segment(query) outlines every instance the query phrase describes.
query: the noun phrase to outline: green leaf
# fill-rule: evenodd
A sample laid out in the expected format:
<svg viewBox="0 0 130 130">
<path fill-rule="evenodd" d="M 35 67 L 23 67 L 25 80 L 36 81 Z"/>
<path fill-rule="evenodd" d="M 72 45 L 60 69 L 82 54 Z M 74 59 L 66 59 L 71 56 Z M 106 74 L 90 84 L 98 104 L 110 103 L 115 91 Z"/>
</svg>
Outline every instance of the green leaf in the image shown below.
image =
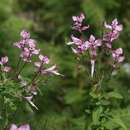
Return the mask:
<svg viewBox="0 0 130 130">
<path fill-rule="evenodd" d="M 128 130 L 126 126 L 122 120 L 119 116 L 114 116 L 114 119 L 113 117 L 112 122 L 116 123 L 117 124 L 123 128 L 124 130 Z"/>
<path fill-rule="evenodd" d="M 120 93 L 116 92 L 112 91 L 114 92 L 109 92 L 107 95 L 108 98 L 114 98 L 119 99 L 123 99 L 123 97 Z"/>
<path fill-rule="evenodd" d="M 93 112 L 92 115 L 93 124 L 97 125 L 98 123 L 99 125 L 99 120 L 101 116 L 103 109 L 102 107 L 97 108 L 99 109 L 95 109 L 97 110 Z"/>
</svg>

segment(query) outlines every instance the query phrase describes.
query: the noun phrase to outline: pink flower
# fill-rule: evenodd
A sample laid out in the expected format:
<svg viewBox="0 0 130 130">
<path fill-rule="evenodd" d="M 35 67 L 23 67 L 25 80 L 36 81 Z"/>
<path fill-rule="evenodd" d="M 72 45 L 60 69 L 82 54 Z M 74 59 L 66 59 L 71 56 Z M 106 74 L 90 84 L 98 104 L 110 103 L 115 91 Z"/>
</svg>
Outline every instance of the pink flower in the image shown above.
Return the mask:
<svg viewBox="0 0 130 130">
<path fill-rule="evenodd" d="M 24 48 L 24 47 L 26 44 L 26 40 L 21 40 L 21 41 L 14 43 L 14 46 L 18 47 L 20 49 Z"/>
<path fill-rule="evenodd" d="M 22 125 L 18 127 L 14 124 L 12 124 L 10 130 L 30 130 L 30 126 L 28 124 Z"/>
<path fill-rule="evenodd" d="M 29 63 L 30 59 L 31 54 L 29 49 L 28 48 L 24 48 L 21 54 L 21 58 L 22 57 L 24 61 L 28 61 Z"/>
<path fill-rule="evenodd" d="M 39 55 L 39 58 L 42 63 L 47 64 L 48 64 L 50 60 L 49 59 L 47 56 Z"/>
<path fill-rule="evenodd" d="M 30 37 L 30 33 L 24 30 L 19 34 L 21 35 L 23 39 L 29 39 Z"/>
<path fill-rule="evenodd" d="M 104 34 L 103 39 L 103 41 L 105 41 L 106 46 L 111 49 L 112 47 L 112 42 L 118 38 L 119 37 L 119 33 L 114 31 L 113 32 L 109 32 Z"/>
<path fill-rule="evenodd" d="M 0 65 L 3 65 L 1 67 L 1 71 L 5 72 L 9 72 L 11 69 L 12 68 L 4 65 L 8 63 L 8 57 L 6 56 L 4 57 L 2 57 L 0 61 Z"/>
<path fill-rule="evenodd" d="M 0 64 L 3 65 L 7 63 L 8 63 L 8 57 L 6 55 L 5 57 L 1 57 Z"/>
<path fill-rule="evenodd" d="M 25 48 L 27 47 L 23 48 L 21 55 L 21 57 L 22 57 L 24 61 L 29 62 L 31 62 L 31 57 L 34 55 L 38 55 L 40 51 L 40 49 L 30 48 Z"/>
<path fill-rule="evenodd" d="M 72 26 L 73 29 L 78 31 L 81 32 L 89 28 L 89 26 L 83 26 L 83 21 L 85 18 L 84 14 L 82 13 L 81 12 L 80 16 L 73 16 L 72 18 L 74 23 L 73 24 L 73 28 Z"/>
<path fill-rule="evenodd" d="M 118 23 L 117 19 L 114 19 L 111 24 L 107 24 L 106 21 L 104 24 L 105 28 L 110 30 L 110 32 L 106 32 L 103 37 L 103 42 L 104 40 L 106 45 L 110 50 L 112 47 L 112 42 L 118 38 L 120 33 L 123 29 L 123 26 L 122 25 Z"/>
<path fill-rule="evenodd" d="M 0 69 L 4 72 L 9 72 L 11 69 L 11 67 L 6 66 Z"/>
<path fill-rule="evenodd" d="M 28 38 L 27 43 L 30 49 L 31 48 L 35 48 L 36 46 L 36 41 L 32 39 L 29 39 Z"/>
<path fill-rule="evenodd" d="M 30 33 L 26 31 L 22 31 L 20 35 L 22 36 L 22 40 L 19 41 L 14 44 L 14 45 L 20 49 L 21 49 L 21 52 L 20 57 L 22 57 L 22 60 L 26 62 L 31 62 L 31 60 L 32 56 L 37 55 L 39 54 L 40 50 L 41 49 L 36 49 L 36 41 L 35 40 L 30 38 Z"/>
<path fill-rule="evenodd" d="M 115 18 L 112 22 L 111 24 L 107 24 L 106 21 L 104 25 L 107 29 L 113 30 L 119 32 L 123 30 L 123 26 L 120 24 L 119 24 L 117 19 Z"/>
<path fill-rule="evenodd" d="M 80 39 L 76 37 L 75 38 L 72 34 L 71 39 L 72 37 L 72 44 L 79 45 L 83 44 L 83 41 Z"/>
<path fill-rule="evenodd" d="M 102 43 L 100 39 L 97 39 L 97 41 L 93 35 L 91 35 L 88 41 L 85 42 L 87 50 L 88 49 L 90 49 L 90 54 L 92 58 L 96 58 L 94 57 L 98 54 L 96 54 L 96 50 L 100 45 L 101 47 Z"/>
<path fill-rule="evenodd" d="M 34 55 L 38 55 L 40 53 L 40 49 L 34 49 L 30 52 Z"/>
<path fill-rule="evenodd" d="M 71 39 L 72 37 L 72 42 L 66 44 L 69 45 L 75 45 L 75 47 L 72 47 L 72 51 L 75 53 L 82 53 L 87 50 L 87 44 L 82 40 L 76 37 L 75 38 L 72 34 Z"/>
<path fill-rule="evenodd" d="M 73 21 L 75 22 L 82 23 L 85 18 L 84 14 L 82 13 L 81 12 L 80 16 L 72 16 Z"/>
<path fill-rule="evenodd" d="M 123 62 L 124 58 L 123 53 L 123 49 L 122 48 L 118 48 L 118 49 L 112 51 L 112 55 L 113 59 L 116 63 L 120 63 Z"/>
<path fill-rule="evenodd" d="M 52 67 L 45 69 L 42 70 L 42 74 L 51 74 L 64 76 L 62 74 L 58 73 L 58 71 L 56 69 L 56 65 L 53 65 Z"/>
<path fill-rule="evenodd" d="M 92 35 L 91 35 L 88 41 L 85 42 L 86 46 L 86 48 L 90 50 L 91 62 L 91 77 L 93 77 L 94 73 L 95 63 L 97 52 L 96 54 L 96 49 L 100 46 L 102 45 L 102 41 L 99 39 L 96 40 L 94 36 Z"/>
</svg>

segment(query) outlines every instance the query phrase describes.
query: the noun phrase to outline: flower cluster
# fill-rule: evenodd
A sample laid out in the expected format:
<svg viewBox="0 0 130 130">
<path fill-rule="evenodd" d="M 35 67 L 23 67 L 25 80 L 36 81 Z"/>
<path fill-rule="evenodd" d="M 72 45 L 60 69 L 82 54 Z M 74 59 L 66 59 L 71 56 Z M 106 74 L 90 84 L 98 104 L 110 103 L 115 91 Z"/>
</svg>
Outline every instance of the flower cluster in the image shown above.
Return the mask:
<svg viewBox="0 0 130 130">
<path fill-rule="evenodd" d="M 92 34 L 88 40 L 83 39 L 83 38 L 81 35 L 80 38 L 78 38 L 72 35 L 71 38 L 72 40 L 73 41 L 66 44 L 71 45 L 75 46 L 73 48 L 72 46 L 72 51 L 76 54 L 82 54 L 86 52 L 88 49 L 90 54 L 91 60 L 91 76 L 93 77 L 95 62 L 97 54 L 96 52 L 97 48 L 101 46 L 102 42 L 102 40 L 98 39 L 96 39 Z M 81 16 L 73 16 L 72 18 L 74 23 L 73 28 L 74 29 L 77 31 L 81 32 L 89 28 L 89 24 L 88 26 L 83 26 L 83 21 L 85 18 L 84 14 L 79 15 Z"/>
<path fill-rule="evenodd" d="M 106 21 L 104 25 L 106 29 L 111 30 L 107 32 L 103 35 L 103 41 L 108 49 L 111 51 L 113 60 L 114 64 L 113 62 L 113 67 L 116 67 L 119 63 L 123 62 L 124 58 L 123 54 L 123 50 L 122 48 L 114 49 L 113 49 L 112 45 L 113 41 L 117 39 L 119 37 L 120 33 L 123 29 L 123 26 L 122 25 L 118 23 L 117 19 L 114 19 L 111 24 L 107 24 Z"/>
<path fill-rule="evenodd" d="M 20 98 L 22 98 L 26 101 L 33 107 L 37 109 L 38 109 L 34 103 L 33 102 L 33 97 L 37 95 L 38 86 L 42 81 L 43 80 L 42 75 L 60 75 L 62 74 L 58 73 L 56 65 L 54 65 L 50 66 L 50 59 L 46 56 L 41 54 L 40 49 L 37 49 L 36 45 L 36 41 L 35 40 L 30 38 L 30 33 L 24 30 L 20 33 L 22 39 L 14 44 L 16 47 L 20 49 L 20 56 L 18 57 L 19 59 L 15 69 L 12 68 L 7 65 L 8 63 L 8 58 L 7 56 L 3 57 L 1 57 L 0 62 L 0 68 L 1 72 L 8 72 L 12 69 L 11 73 L 12 72 L 14 72 L 12 77 L 9 79 L 16 81 L 20 84 L 22 91 L 24 91 L 24 93 L 21 93 Z M 21 74 L 23 69 L 24 69 L 26 64 L 32 65 L 36 68 L 33 70 L 36 70 L 32 76 L 32 78 L 27 81 L 22 76 Z M 36 59 L 37 57 L 38 61 L 39 62 L 33 61 L 32 55 L 33 56 L 34 56 L 34 54 Z M 21 126 L 20 128 L 17 128 L 17 130 L 23 130 Z M 13 126 L 15 129 L 16 127 L 15 125 L 15 127 Z M 30 63 L 32 64 L 29 64 Z M 10 75 L 11 77 L 11 74 Z"/>
<path fill-rule="evenodd" d="M 23 60 L 23 61 L 27 62 L 31 62 L 31 57 L 34 55 L 38 55 L 40 51 L 40 49 L 36 49 L 36 41 L 35 40 L 30 38 L 30 33 L 26 31 L 23 30 L 20 35 L 21 35 L 22 39 L 14 44 L 14 45 L 20 49 L 21 49 L 21 53 L 20 56 Z"/>
<path fill-rule="evenodd" d="M 11 69 L 11 67 L 5 65 L 8 63 L 8 57 L 6 55 L 5 57 L 1 57 L 0 63 L 1 69 L 1 71 L 5 72 L 9 72 Z"/>
<path fill-rule="evenodd" d="M 118 23 L 117 19 L 114 19 L 111 24 L 107 24 L 106 21 L 104 25 L 106 29 L 110 30 L 110 31 L 105 33 L 103 37 L 103 41 L 104 41 L 106 46 L 111 49 L 112 47 L 112 42 L 118 38 L 120 33 L 123 29 L 123 26 L 122 25 Z"/>
<path fill-rule="evenodd" d="M 72 17 L 73 21 L 73 24 L 72 29 L 73 29 L 77 31 L 81 32 L 89 28 L 89 26 L 83 26 L 83 21 L 85 18 L 84 14 L 82 13 L 81 12 L 80 16 L 74 16 Z"/>
<path fill-rule="evenodd" d="M 113 66 L 115 66 L 120 63 L 124 60 L 123 52 L 124 51 L 120 48 L 116 50 L 113 50 L 112 47 L 112 42 L 119 37 L 120 32 L 123 30 L 123 26 L 118 23 L 117 19 L 114 19 L 110 25 L 105 22 L 104 26 L 105 26 L 106 29 L 111 30 L 103 34 L 102 38 L 97 39 L 91 34 L 88 40 L 84 39 L 82 35 L 82 31 L 88 29 L 89 25 L 87 26 L 83 26 L 83 21 L 85 18 L 84 14 L 79 15 L 81 16 L 74 16 L 72 17 L 73 21 L 73 29 L 79 32 L 81 32 L 81 36 L 79 37 L 77 37 L 73 35 L 71 37 L 72 41 L 66 44 L 68 45 L 72 45 L 72 51 L 76 54 L 82 54 L 86 52 L 87 51 L 89 51 L 90 56 L 91 60 L 91 76 L 93 77 L 95 65 L 95 63 L 97 55 L 97 49 L 100 47 L 104 47 L 105 44 L 106 46 L 109 50 L 112 55 L 112 57 L 114 61 Z"/>
<path fill-rule="evenodd" d="M 30 126 L 28 124 L 22 125 L 18 127 L 14 124 L 12 124 L 10 128 L 10 130 L 30 130 Z"/>
<path fill-rule="evenodd" d="M 26 92 L 27 92 L 26 96 L 24 96 L 24 99 L 32 106 L 37 109 L 39 109 L 36 106 L 33 102 L 33 100 L 32 102 L 34 96 L 37 95 L 37 88 L 38 84 L 40 81 L 42 75 L 48 75 L 52 74 L 57 75 L 62 75 L 59 73 L 58 72 L 56 68 L 56 65 L 51 65 L 53 66 L 49 67 L 48 66 L 50 62 L 50 59 L 46 56 L 41 54 L 40 51 L 40 49 L 36 49 L 36 42 L 35 40 L 30 38 L 30 33 L 26 31 L 22 31 L 20 34 L 22 38 L 23 39 L 18 42 L 14 44 L 17 47 L 21 50 L 21 54 L 20 56 L 25 63 L 30 62 L 31 62 L 33 63 L 36 68 L 36 71 L 31 81 L 29 82 L 31 83 L 28 83 L 24 80 L 23 79 L 19 72 L 17 76 L 20 81 L 21 85 L 25 87 L 26 88 Z M 32 62 L 32 58 L 33 55 L 36 55 L 38 57 L 39 61 L 37 62 Z"/>
<path fill-rule="evenodd" d="M 112 51 L 112 56 L 115 64 L 112 66 L 116 67 L 116 64 L 123 62 L 124 58 L 123 53 L 123 49 L 122 48 L 118 48 L 118 49 Z"/>
<path fill-rule="evenodd" d="M 48 57 L 47 56 L 39 55 L 39 61 L 34 63 L 37 68 L 39 73 L 42 74 L 49 74 L 60 75 L 62 74 L 58 73 L 58 71 L 56 69 L 56 65 L 54 65 L 48 68 L 44 68 L 46 67 L 43 65 L 48 64 L 49 64 L 50 61 Z"/>
<path fill-rule="evenodd" d="M 17 109 L 17 102 L 21 102 L 22 101 L 26 102 L 32 106 L 34 108 L 38 110 L 38 108 L 34 103 L 33 101 L 35 96 L 37 95 L 39 88 L 38 88 L 40 84 L 44 82 L 43 77 L 44 76 L 56 75 L 61 76 L 61 74 L 57 71 L 57 67 L 54 63 L 54 65 L 51 65 L 50 59 L 46 56 L 42 54 L 39 48 L 37 48 L 36 43 L 36 42 L 34 39 L 30 38 L 30 33 L 24 30 L 20 33 L 21 39 L 21 40 L 15 43 L 14 42 L 14 46 L 18 48 L 20 51 L 20 55 L 18 56 L 18 60 L 16 66 L 16 68 L 10 67 L 8 65 L 8 57 L 6 56 L 0 58 L 0 80 L 2 88 L 1 95 L 5 96 L 4 97 L 4 103 L 6 108 L 9 107 L 9 113 L 11 110 L 14 111 L 14 108 Z M 25 69 L 26 65 L 27 64 L 33 67 L 34 69 L 33 73 L 30 79 L 22 76 L 22 71 Z M 27 124 L 19 126 L 19 127 L 14 124 L 12 124 L 10 128 L 10 130 L 30 130 L 30 126 Z M 10 91 L 6 91 L 8 90 L 3 88 L 5 87 L 6 89 L 8 85 L 12 87 L 8 87 Z M 8 106 L 5 104 L 7 104 L 6 99 L 8 99 Z M 7 74 L 4 73 L 7 72 L 11 72 Z M 4 119 L 4 116 L 1 117 Z M 32 57 L 35 56 L 35 58 Z M 16 105 L 16 107 L 13 106 Z M 5 117 L 7 117 L 6 114 Z M 4 110 L 4 105 L 3 108 Z M 7 113 L 6 111 L 5 114 Z"/>
</svg>

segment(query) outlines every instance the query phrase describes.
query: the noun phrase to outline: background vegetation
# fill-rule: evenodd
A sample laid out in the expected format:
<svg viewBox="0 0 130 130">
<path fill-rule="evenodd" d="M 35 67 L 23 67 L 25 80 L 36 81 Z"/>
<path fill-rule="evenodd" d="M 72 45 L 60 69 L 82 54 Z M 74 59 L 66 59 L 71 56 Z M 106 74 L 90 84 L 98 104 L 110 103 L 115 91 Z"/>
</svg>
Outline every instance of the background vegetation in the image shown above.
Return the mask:
<svg viewBox="0 0 130 130">
<path fill-rule="evenodd" d="M 68 48 L 65 44 L 70 38 L 71 31 L 72 16 L 77 15 L 81 12 L 84 12 L 87 18 L 87 21 L 91 26 L 92 33 L 98 36 L 101 34 L 101 30 L 102 24 L 105 20 L 110 21 L 114 18 L 118 18 L 119 22 L 123 24 L 124 28 L 123 32 L 120 37 L 120 40 L 116 41 L 117 42 L 116 46 L 120 45 L 125 51 L 125 62 L 122 67 L 118 74 L 113 77 L 108 84 L 111 88 L 120 92 L 124 99 L 114 103 L 112 109 L 112 113 L 115 114 L 115 118 L 122 119 L 122 128 L 114 127 L 112 125 L 106 124 L 112 130 L 117 130 L 130 129 L 130 63 L 129 65 L 130 59 L 130 14 L 129 16 L 130 8 L 130 1 L 120 0 L 0 0 L 0 55 L 8 55 L 10 59 L 12 65 L 15 66 L 18 53 L 13 47 L 13 43 L 19 39 L 19 34 L 21 30 L 25 29 L 31 32 L 33 38 L 34 38 L 38 41 L 38 45 L 42 48 L 43 53 L 48 55 L 58 66 L 60 72 L 66 76 L 63 78 L 53 77 L 49 79 L 47 83 L 41 85 L 42 90 L 42 94 L 36 99 L 35 104 L 39 107 L 38 111 L 24 110 L 24 106 L 20 107 L 20 110 L 14 113 L 12 113 L 12 117 L 11 121 L 18 124 L 22 122 L 31 124 L 32 130 L 84 130 L 86 122 L 84 109 L 88 103 L 83 101 L 83 96 L 85 93 L 86 85 L 88 82 L 87 80 L 88 74 L 84 71 L 85 65 L 81 65 L 81 69 L 80 74 L 77 74 L 76 66 L 77 62 L 70 48 Z M 24 73 L 29 76 L 30 71 L 31 73 L 31 68 L 28 68 Z M 87 33 L 86 37 L 90 35 Z M 116 123 L 121 121 L 117 120 Z"/>
</svg>

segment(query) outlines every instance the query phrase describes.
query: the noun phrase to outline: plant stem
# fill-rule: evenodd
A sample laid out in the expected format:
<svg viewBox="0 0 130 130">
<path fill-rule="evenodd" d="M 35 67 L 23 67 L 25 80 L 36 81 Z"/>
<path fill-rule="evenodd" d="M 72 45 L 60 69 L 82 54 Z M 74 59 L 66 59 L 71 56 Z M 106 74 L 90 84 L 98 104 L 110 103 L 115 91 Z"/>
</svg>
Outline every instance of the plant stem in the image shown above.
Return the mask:
<svg viewBox="0 0 130 130">
<path fill-rule="evenodd" d="M 26 63 L 25 61 L 23 65 L 16 75 L 16 79 L 18 77 L 24 68 L 26 64 Z"/>
</svg>

